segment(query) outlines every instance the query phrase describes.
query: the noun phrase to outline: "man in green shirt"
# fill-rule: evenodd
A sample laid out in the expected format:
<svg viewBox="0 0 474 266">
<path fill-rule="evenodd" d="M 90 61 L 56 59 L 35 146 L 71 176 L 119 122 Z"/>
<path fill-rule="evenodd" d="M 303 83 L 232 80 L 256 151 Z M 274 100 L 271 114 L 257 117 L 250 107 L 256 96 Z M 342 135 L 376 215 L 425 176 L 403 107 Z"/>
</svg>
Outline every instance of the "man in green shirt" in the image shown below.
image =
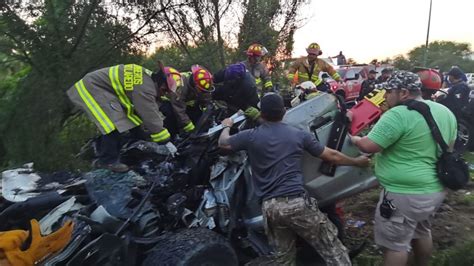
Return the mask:
<svg viewBox="0 0 474 266">
<path fill-rule="evenodd" d="M 457 126 L 455 117 L 451 111 L 443 105 L 430 101 L 424 101 L 421 97 L 421 83 L 419 78 L 416 74 L 405 71 L 398 71 L 387 82 L 385 99 L 390 109 L 385 113 L 366 137 L 353 136 L 351 141 L 364 152 L 378 153 L 375 162 L 375 173 L 384 190 L 381 194 L 379 202 L 376 209 L 374 233 L 376 243 L 384 248 L 384 265 L 406 265 L 408 257 L 408 253 L 412 248 L 415 255 L 416 265 L 427 265 L 432 252 L 431 225 L 432 218 L 445 196 L 444 189 L 436 175 L 435 164 L 441 151 L 431 134 L 430 130 L 423 116 L 415 110 L 409 111 L 406 106 L 400 104 L 404 101 L 411 99 L 423 101 L 428 105 L 445 141 L 452 147 L 456 138 Z M 391 215 L 381 215 L 380 206 L 385 198 L 390 201 L 395 208 Z"/>
</svg>

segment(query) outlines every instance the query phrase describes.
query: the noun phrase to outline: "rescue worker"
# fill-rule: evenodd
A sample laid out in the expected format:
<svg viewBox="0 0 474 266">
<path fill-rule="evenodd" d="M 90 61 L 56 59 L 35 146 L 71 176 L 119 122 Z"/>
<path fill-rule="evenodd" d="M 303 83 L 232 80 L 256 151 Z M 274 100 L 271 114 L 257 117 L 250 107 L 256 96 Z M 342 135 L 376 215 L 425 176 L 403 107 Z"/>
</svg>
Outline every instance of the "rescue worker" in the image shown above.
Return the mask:
<svg viewBox="0 0 474 266">
<path fill-rule="evenodd" d="M 230 107 L 235 109 L 235 111 L 239 110 L 243 110 L 246 116 L 253 120 L 257 120 L 260 115 L 257 105 L 259 101 L 255 80 L 247 69 L 243 63 L 237 63 L 228 66 L 220 71 L 216 72 L 213 79 L 216 86 L 213 96 L 213 100 L 220 100 L 226 102 Z"/>
<path fill-rule="evenodd" d="M 273 86 L 269 72 L 267 68 L 261 61 L 262 57 L 268 53 L 267 49 L 263 46 L 259 44 L 253 44 L 249 46 L 246 52 L 247 56 L 247 60 L 243 62 L 250 73 L 255 79 L 255 82 L 258 89 L 261 85 L 261 91 L 259 88 L 259 94 L 263 96 L 267 92 L 271 91 Z"/>
<path fill-rule="evenodd" d="M 185 133 L 189 133 L 195 129 L 194 123 L 197 123 L 202 114 L 202 112 L 210 103 L 212 99 L 212 93 L 214 90 L 212 75 L 207 69 L 199 65 L 193 65 L 190 72 L 186 72 L 180 73 L 182 78 L 182 86 L 178 86 L 176 90 L 176 96 L 175 103 L 171 105 L 170 98 L 163 96 L 162 98 L 164 101 L 160 108 L 161 112 L 165 115 L 164 124 L 168 129 L 172 135 L 178 133 L 180 129 L 179 125 L 179 121 L 191 121 L 182 129 Z"/>
<path fill-rule="evenodd" d="M 359 101 L 363 100 L 365 96 L 366 96 L 375 89 L 376 81 L 376 75 L 378 72 L 372 69 L 372 70 L 369 71 L 368 78 L 362 82 L 361 87 L 361 88 L 357 101 Z"/>
<path fill-rule="evenodd" d="M 434 94 L 440 90 L 442 85 L 442 77 L 440 73 L 440 72 L 435 69 L 425 68 L 418 67 L 413 70 L 413 73 L 416 73 L 420 78 L 421 84 L 422 84 L 421 88 L 422 98 L 425 100 L 433 100 L 433 98 Z"/>
<path fill-rule="evenodd" d="M 330 58 L 336 58 L 337 60 L 337 64 L 338 66 L 342 65 L 346 65 L 347 63 L 346 57 L 344 56 L 342 51 L 339 51 L 341 52 L 337 55 Z"/>
<path fill-rule="evenodd" d="M 123 138 L 123 133 L 128 131 L 138 138 L 144 138 L 157 144 L 164 144 L 171 154 L 176 152 L 176 148 L 170 141 L 171 134 L 163 125 L 163 116 L 159 109 L 162 95 L 170 98 L 173 105 L 177 102 L 175 92 L 178 85 L 182 82 L 180 73 L 170 67 L 165 67 L 159 62 L 159 70 L 154 72 L 135 64 L 124 64 L 103 68 L 87 74 L 67 91 L 67 95 L 74 104 L 83 110 L 96 125 L 102 133 L 97 144 L 98 158 L 93 165 L 98 168 L 105 168 L 117 172 L 128 172 L 128 166 L 120 162 L 119 155 Z M 190 126 L 191 120 L 180 120 L 183 129 Z"/>
<path fill-rule="evenodd" d="M 319 72 L 326 72 L 335 80 L 339 82 L 343 81 L 338 73 L 333 67 L 323 60 L 317 57 L 322 54 L 320 47 L 317 43 L 311 43 L 306 50 L 309 56 L 300 58 L 290 65 L 288 72 L 288 78 L 291 84 L 295 85 L 301 83 L 305 81 L 311 81 L 317 86 L 323 81 L 319 76 Z"/>
<path fill-rule="evenodd" d="M 438 102 L 444 105 L 450 109 L 455 115 L 458 120 L 461 116 L 463 107 L 467 106 L 469 101 L 469 97 L 470 89 L 467 84 L 464 80 L 465 74 L 461 69 L 457 67 L 453 67 L 447 74 L 448 80 L 450 84 L 446 97 L 442 98 Z"/>
<path fill-rule="evenodd" d="M 385 82 L 388 81 L 392 74 L 392 70 L 388 68 L 384 68 L 381 72 L 381 75 L 377 78 L 376 83 L 376 84 L 380 84 Z"/>
<path fill-rule="evenodd" d="M 327 265 L 351 265 L 347 250 L 337 237 L 337 229 L 319 209 L 316 200 L 305 194 L 301 165 L 301 160 L 305 151 L 312 155 L 339 165 L 351 165 L 365 167 L 369 165 L 369 158 L 362 156 L 355 158 L 349 157 L 340 152 L 326 147 L 317 141 L 314 135 L 286 124 L 281 121 L 285 113 L 283 98 L 275 93 L 270 93 L 261 98 L 262 124 L 256 128 L 242 131 L 230 137 L 230 129 L 233 125 L 232 119 L 228 118 L 222 121 L 224 128 L 218 140 L 219 147 L 235 151 L 243 150 L 247 151 L 252 170 L 253 179 L 257 196 L 261 198 L 265 229 L 268 239 L 274 250 L 275 265 L 295 265 L 296 249 L 295 243 L 297 236 L 301 237 L 314 248 L 325 261 Z"/>
</svg>

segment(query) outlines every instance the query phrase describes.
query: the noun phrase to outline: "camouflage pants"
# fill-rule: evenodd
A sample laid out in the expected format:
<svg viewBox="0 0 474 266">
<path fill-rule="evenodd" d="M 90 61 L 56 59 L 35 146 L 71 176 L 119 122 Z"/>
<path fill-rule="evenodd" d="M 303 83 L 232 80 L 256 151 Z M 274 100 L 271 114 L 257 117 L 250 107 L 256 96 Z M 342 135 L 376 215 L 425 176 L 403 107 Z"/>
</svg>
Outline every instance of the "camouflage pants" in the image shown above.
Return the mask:
<svg viewBox="0 0 474 266">
<path fill-rule="evenodd" d="M 295 243 L 297 235 L 302 238 L 316 250 L 325 261 L 327 265 L 351 265 L 347 250 L 337 237 L 337 229 L 318 208 L 315 198 L 306 198 L 301 197 L 295 198 L 278 197 L 264 201 L 262 205 L 262 211 L 264 219 L 265 229 L 267 235 L 270 243 L 275 250 L 274 258 L 277 265 L 295 265 L 296 251 Z"/>
</svg>

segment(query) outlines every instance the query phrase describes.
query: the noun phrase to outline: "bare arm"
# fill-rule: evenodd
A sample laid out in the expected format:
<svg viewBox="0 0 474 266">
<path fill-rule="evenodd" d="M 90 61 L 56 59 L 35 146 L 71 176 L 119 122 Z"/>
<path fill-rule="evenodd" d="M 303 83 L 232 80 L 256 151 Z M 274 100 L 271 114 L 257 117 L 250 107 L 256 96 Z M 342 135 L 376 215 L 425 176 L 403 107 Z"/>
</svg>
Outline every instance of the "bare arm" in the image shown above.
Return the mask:
<svg viewBox="0 0 474 266">
<path fill-rule="evenodd" d="M 229 142 L 230 136 L 229 131 L 230 133 L 230 129 L 231 128 L 227 127 L 223 129 L 220 136 L 218 140 L 218 144 L 219 148 L 225 149 L 227 150 L 231 150 L 231 147 Z"/>
<path fill-rule="evenodd" d="M 326 147 L 325 148 L 323 152 L 319 157 L 323 160 L 328 161 L 337 165 L 350 165 L 362 167 L 366 167 L 370 164 L 370 160 L 368 157 L 364 156 L 355 157 L 355 158 L 347 156 L 344 154 L 336 150 Z"/>
<path fill-rule="evenodd" d="M 218 143 L 218 147 L 224 149 L 231 150 L 232 148 L 230 145 L 229 138 L 230 140 L 230 126 L 231 128 L 233 124 L 233 120 L 229 118 L 227 118 L 222 121 L 222 125 L 225 127 L 222 131 L 220 137 L 219 135 Z"/>
<path fill-rule="evenodd" d="M 358 147 L 361 151 L 369 153 L 375 153 L 380 152 L 384 149 L 377 144 L 369 139 L 367 136 L 363 137 L 355 136 L 351 136 L 351 140 L 354 145 Z"/>
</svg>

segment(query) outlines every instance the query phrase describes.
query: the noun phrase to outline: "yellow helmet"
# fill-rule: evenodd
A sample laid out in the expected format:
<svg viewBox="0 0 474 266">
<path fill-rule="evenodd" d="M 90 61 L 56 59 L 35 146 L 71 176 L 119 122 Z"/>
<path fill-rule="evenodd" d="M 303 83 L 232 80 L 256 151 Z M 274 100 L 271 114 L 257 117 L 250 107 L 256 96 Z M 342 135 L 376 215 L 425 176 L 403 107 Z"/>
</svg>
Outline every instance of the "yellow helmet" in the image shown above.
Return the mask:
<svg viewBox="0 0 474 266">
<path fill-rule="evenodd" d="M 322 54 L 322 50 L 321 52 L 319 44 L 315 43 L 311 43 L 306 49 L 307 53 L 310 54 L 320 55 Z"/>
</svg>

